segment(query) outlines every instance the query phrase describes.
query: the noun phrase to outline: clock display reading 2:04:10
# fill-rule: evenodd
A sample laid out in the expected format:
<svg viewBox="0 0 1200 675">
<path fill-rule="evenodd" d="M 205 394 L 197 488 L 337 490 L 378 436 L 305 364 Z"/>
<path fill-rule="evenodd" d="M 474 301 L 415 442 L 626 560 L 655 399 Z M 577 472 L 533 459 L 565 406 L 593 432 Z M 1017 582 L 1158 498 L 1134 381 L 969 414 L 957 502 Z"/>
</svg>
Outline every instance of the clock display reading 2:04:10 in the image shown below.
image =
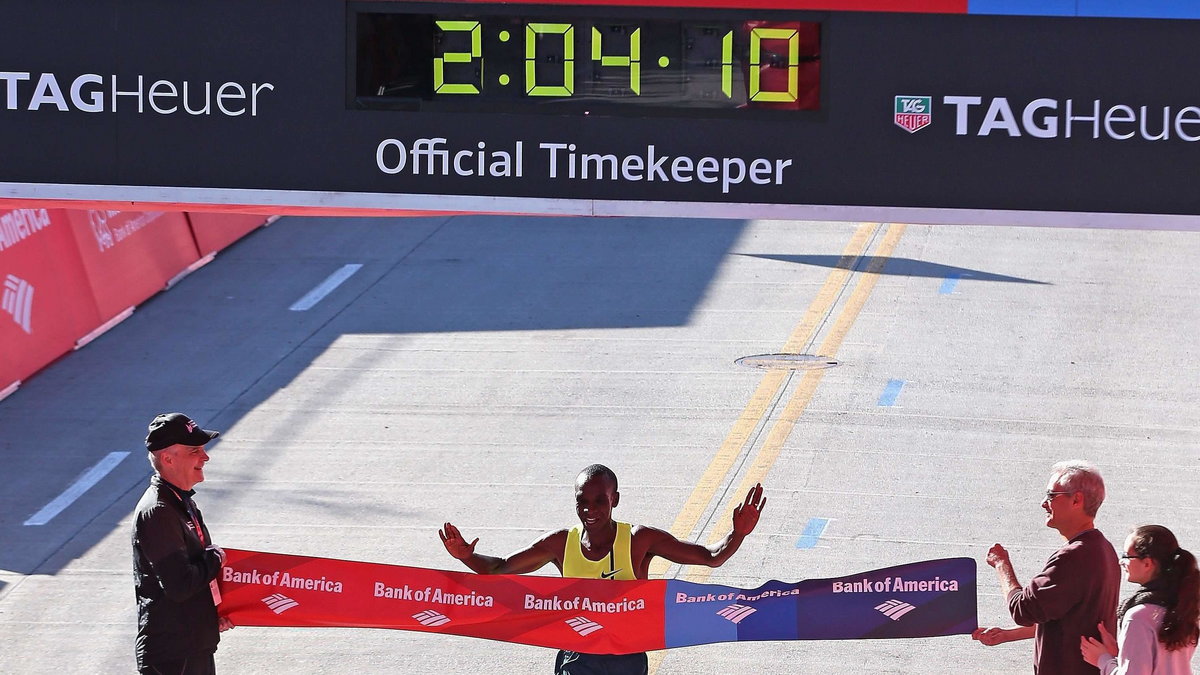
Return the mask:
<svg viewBox="0 0 1200 675">
<path fill-rule="evenodd" d="M 412 14 L 360 14 L 358 24 L 356 101 L 363 107 L 410 107 L 414 104 L 488 101 L 551 112 L 577 108 L 645 108 L 729 110 L 758 109 L 811 110 L 819 107 L 820 62 L 819 23 L 795 21 L 735 20 L 704 17 L 682 21 L 659 18 L 586 18 L 545 16 Z"/>
</svg>

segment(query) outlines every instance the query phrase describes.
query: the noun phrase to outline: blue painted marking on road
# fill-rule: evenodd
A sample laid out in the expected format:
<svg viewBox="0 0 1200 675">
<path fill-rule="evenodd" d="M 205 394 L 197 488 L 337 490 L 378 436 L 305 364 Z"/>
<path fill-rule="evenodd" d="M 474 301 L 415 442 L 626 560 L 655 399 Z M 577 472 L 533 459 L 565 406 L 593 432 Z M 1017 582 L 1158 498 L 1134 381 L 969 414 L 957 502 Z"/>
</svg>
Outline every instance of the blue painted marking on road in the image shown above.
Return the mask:
<svg viewBox="0 0 1200 675">
<path fill-rule="evenodd" d="M 939 294 L 949 294 L 953 293 L 961 276 L 959 273 L 954 273 L 947 276 L 943 281 L 939 290 Z"/>
<path fill-rule="evenodd" d="M 796 543 L 796 548 L 801 549 L 807 549 L 814 548 L 828 525 L 830 519 L 824 518 L 810 518 L 803 532 Z"/>
<path fill-rule="evenodd" d="M 890 379 L 878 401 L 878 406 L 890 406 L 894 405 L 901 391 L 905 384 L 905 380 L 895 379 Z"/>
</svg>

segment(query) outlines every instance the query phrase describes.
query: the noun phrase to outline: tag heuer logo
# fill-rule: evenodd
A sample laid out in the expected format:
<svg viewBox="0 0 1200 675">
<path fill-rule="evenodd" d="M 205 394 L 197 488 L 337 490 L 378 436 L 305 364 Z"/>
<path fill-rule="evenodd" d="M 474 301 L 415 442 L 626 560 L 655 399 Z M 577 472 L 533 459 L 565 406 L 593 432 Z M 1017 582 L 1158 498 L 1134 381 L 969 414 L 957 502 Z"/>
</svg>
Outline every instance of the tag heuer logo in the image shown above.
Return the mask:
<svg viewBox="0 0 1200 675">
<path fill-rule="evenodd" d="M 895 97 L 894 123 L 909 132 L 913 133 L 931 124 L 931 115 L 932 109 L 930 96 L 909 96 L 901 95 Z"/>
</svg>

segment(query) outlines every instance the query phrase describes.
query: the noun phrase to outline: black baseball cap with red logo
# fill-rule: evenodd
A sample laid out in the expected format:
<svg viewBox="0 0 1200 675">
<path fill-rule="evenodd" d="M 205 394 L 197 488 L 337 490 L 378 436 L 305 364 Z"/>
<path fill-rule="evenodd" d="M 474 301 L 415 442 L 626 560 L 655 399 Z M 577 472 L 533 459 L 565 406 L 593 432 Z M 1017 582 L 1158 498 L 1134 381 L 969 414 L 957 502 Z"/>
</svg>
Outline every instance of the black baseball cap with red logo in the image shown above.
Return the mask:
<svg viewBox="0 0 1200 675">
<path fill-rule="evenodd" d="M 198 424 L 182 413 L 167 413 L 156 416 L 149 425 L 149 432 L 146 438 L 146 446 L 148 451 L 152 452 L 165 449 L 176 444 L 192 446 L 203 446 L 219 435 L 219 431 L 201 429 Z"/>
</svg>

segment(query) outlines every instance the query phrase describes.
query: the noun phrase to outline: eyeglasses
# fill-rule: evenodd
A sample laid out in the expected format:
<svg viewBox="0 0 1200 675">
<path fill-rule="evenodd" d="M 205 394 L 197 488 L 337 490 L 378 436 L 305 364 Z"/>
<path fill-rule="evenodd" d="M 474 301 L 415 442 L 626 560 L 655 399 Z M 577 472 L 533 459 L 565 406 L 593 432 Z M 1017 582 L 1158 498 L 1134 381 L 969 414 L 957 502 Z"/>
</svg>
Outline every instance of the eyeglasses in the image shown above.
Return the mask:
<svg viewBox="0 0 1200 675">
<path fill-rule="evenodd" d="M 1056 496 L 1063 495 L 1069 495 L 1075 493 L 1068 491 L 1046 491 L 1044 501 L 1052 501 Z"/>
<path fill-rule="evenodd" d="M 1127 561 L 1133 559 L 1144 559 L 1150 557 L 1147 555 L 1132 555 L 1125 553 L 1123 553 L 1119 556 L 1122 561 Z"/>
</svg>

